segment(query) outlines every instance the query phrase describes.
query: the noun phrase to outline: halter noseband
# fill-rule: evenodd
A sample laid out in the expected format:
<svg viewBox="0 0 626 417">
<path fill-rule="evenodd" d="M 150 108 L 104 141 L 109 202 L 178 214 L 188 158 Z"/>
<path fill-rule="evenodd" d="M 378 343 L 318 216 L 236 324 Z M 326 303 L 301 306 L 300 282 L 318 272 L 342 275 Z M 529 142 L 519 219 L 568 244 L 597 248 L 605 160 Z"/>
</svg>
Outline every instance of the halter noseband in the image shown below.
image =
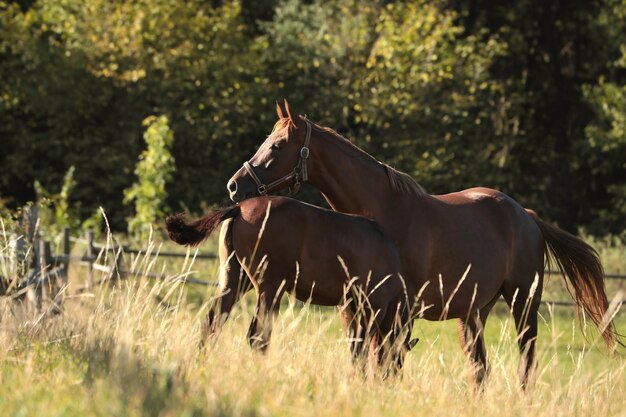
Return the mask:
<svg viewBox="0 0 626 417">
<path fill-rule="evenodd" d="M 299 191 L 301 184 L 308 180 L 307 161 L 310 155 L 309 145 L 311 134 L 311 123 L 305 119 L 306 127 L 306 134 L 304 144 L 300 151 L 300 157 L 296 165 L 292 171 L 284 176 L 268 184 L 263 184 L 254 171 L 253 167 L 248 161 L 244 162 L 243 167 L 255 182 L 257 186 L 258 191 L 261 196 L 266 194 L 277 186 L 294 178 L 295 180 L 294 186 L 290 188 L 289 196 L 295 194 Z"/>
</svg>

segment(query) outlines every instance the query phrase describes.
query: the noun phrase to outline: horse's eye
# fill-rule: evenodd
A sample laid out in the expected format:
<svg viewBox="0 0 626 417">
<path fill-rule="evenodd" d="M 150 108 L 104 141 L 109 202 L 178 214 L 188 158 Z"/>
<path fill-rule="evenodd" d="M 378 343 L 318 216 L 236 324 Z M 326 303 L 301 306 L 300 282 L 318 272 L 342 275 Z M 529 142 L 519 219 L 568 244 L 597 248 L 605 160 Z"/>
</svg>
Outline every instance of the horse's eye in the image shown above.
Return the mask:
<svg viewBox="0 0 626 417">
<path fill-rule="evenodd" d="M 280 146 L 276 143 L 272 144 L 271 148 L 273 151 L 277 151 L 280 150 Z"/>
</svg>

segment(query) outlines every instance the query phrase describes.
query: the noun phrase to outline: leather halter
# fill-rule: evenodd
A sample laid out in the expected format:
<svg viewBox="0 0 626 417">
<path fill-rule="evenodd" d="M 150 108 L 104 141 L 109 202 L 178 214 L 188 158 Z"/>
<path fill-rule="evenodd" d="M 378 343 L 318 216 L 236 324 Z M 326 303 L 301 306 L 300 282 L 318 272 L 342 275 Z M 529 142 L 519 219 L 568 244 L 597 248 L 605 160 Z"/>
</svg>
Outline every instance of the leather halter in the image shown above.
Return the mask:
<svg viewBox="0 0 626 417">
<path fill-rule="evenodd" d="M 290 188 L 289 195 L 292 195 L 298 192 L 302 184 L 308 180 L 307 161 L 310 155 L 309 145 L 311 134 L 311 124 L 308 120 L 304 119 L 306 126 L 306 134 L 303 147 L 300 150 L 300 157 L 296 165 L 292 171 L 284 176 L 268 184 L 263 184 L 254 171 L 253 167 L 249 161 L 244 162 L 243 167 L 255 182 L 257 186 L 257 191 L 261 196 L 265 195 L 281 184 L 295 178 L 295 184 Z"/>
</svg>

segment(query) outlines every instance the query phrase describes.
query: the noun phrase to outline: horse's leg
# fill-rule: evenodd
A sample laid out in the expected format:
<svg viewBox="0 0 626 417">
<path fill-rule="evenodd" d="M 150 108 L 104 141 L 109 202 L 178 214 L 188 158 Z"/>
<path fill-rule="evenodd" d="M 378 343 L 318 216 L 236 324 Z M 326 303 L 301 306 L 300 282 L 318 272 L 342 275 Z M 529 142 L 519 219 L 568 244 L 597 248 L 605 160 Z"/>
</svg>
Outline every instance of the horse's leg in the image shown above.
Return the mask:
<svg viewBox="0 0 626 417">
<path fill-rule="evenodd" d="M 393 322 L 396 321 L 393 317 L 386 318 L 380 324 L 377 329 L 372 329 L 369 337 L 371 341 L 370 348 L 375 355 L 377 368 L 383 379 L 387 379 L 391 375 L 396 375 L 402 366 L 403 360 L 403 351 L 402 347 L 397 346 L 400 334 Z M 388 312 L 387 316 L 394 316 L 396 310 Z"/>
<path fill-rule="evenodd" d="M 473 313 L 468 317 L 459 320 L 459 338 L 463 349 L 469 359 L 473 374 L 472 380 L 476 389 L 480 389 L 489 372 L 489 367 L 484 340 L 484 329 L 488 315 L 499 296 L 499 295 L 482 308 Z"/>
<path fill-rule="evenodd" d="M 407 307 L 403 306 L 401 311 L 398 311 L 394 320 L 394 338 L 392 363 L 394 366 L 394 372 L 397 373 L 402 369 L 404 362 L 404 358 L 406 354 L 412 348 L 410 339 L 412 331 L 413 322 L 410 317 L 410 313 Z"/>
<path fill-rule="evenodd" d="M 366 329 L 363 325 L 364 321 L 360 321 L 356 303 L 353 298 L 350 298 L 346 304 L 338 308 L 343 326 L 348 342 L 353 363 L 362 370 L 364 370 L 365 363 L 363 360 L 364 347 L 366 333 Z"/>
<path fill-rule="evenodd" d="M 228 318 L 235 304 L 249 291 L 254 288 L 247 275 L 241 271 L 238 274 L 231 269 L 232 274 L 227 272 L 228 277 L 220 282 L 219 290 L 220 294 L 208 311 L 202 327 L 201 346 L 208 339 L 217 335 Z M 239 263 L 236 268 L 240 268 Z"/>
<path fill-rule="evenodd" d="M 219 245 L 219 281 L 217 295 L 216 299 L 207 312 L 206 319 L 202 324 L 200 346 L 203 347 L 206 340 L 212 336 L 217 334 L 227 319 L 233 307 L 243 295 L 253 288 L 252 283 L 242 269 L 234 253 L 234 249 L 232 243 L 232 218 L 224 221 L 220 232 Z"/>
<path fill-rule="evenodd" d="M 384 380 L 390 373 L 395 374 L 395 370 L 397 359 L 396 343 L 400 333 L 397 326 L 398 316 L 397 318 L 398 310 L 394 305 L 379 307 L 376 299 L 372 303 L 373 314 L 372 323 L 369 336 L 372 342 L 370 344 L 372 350 L 376 356 L 376 365 L 381 372 Z"/>
<path fill-rule="evenodd" d="M 369 306 L 365 310 L 365 314 L 367 333 L 366 345 L 369 349 L 376 359 L 375 366 L 384 380 L 391 374 L 397 374 L 397 363 L 402 362 L 398 355 L 402 355 L 402 347 L 398 348 L 397 343 L 402 331 L 399 322 L 404 321 L 398 316 L 405 310 L 402 303 L 395 305 L 388 298 L 384 293 L 380 292 L 369 297 Z"/>
<path fill-rule="evenodd" d="M 284 291 L 284 285 L 272 285 L 266 281 L 261 284 L 258 290 L 257 299 L 257 304 L 254 316 L 248 331 L 248 342 L 253 349 L 265 352 L 268 348 L 271 335 L 274 317 L 278 312 L 280 305 L 280 300 Z"/>
<path fill-rule="evenodd" d="M 356 362 L 358 355 L 358 350 L 359 348 L 357 343 L 356 335 L 358 331 L 358 327 L 355 323 L 355 314 L 352 304 L 352 300 L 346 305 L 337 307 L 339 311 L 343 329 L 346 336 L 347 337 L 351 355 L 352 355 L 353 362 Z"/>
<path fill-rule="evenodd" d="M 481 386 L 489 370 L 489 366 L 487 358 L 483 332 L 484 326 L 479 317 L 473 315 L 466 319 L 459 319 L 459 338 L 463 349 L 469 360 L 472 373 L 472 382 L 478 390 Z"/>
<path fill-rule="evenodd" d="M 515 286 L 506 284 L 503 289 L 503 295 L 512 311 L 516 327 L 518 344 L 521 356 L 519 368 L 521 384 L 522 389 L 526 389 L 528 385 L 530 376 L 536 365 L 535 358 L 535 351 L 538 323 L 538 311 L 541 299 L 543 279 L 543 271 L 540 271 L 535 282 L 528 282 L 524 285 Z"/>
<path fill-rule="evenodd" d="M 370 337 L 372 341 L 371 346 L 376 355 L 377 365 L 384 380 L 390 376 L 396 376 L 402 370 L 405 355 L 412 347 L 410 340 L 413 323 L 408 309 L 403 302 L 395 306 L 391 305 L 386 308 L 386 312 L 382 320 L 377 320 L 378 324 L 376 329 L 372 329 Z M 385 309 L 380 309 L 382 313 Z"/>
</svg>

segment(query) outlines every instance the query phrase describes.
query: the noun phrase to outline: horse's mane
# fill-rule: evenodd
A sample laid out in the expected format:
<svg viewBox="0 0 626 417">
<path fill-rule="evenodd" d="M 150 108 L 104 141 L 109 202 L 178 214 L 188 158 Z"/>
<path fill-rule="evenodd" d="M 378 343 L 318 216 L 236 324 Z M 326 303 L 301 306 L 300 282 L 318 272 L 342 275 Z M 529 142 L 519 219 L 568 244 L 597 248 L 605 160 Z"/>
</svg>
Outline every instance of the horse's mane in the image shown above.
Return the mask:
<svg viewBox="0 0 626 417">
<path fill-rule="evenodd" d="M 413 178 L 408 174 L 400 171 L 386 164 L 381 163 L 386 169 L 389 180 L 394 191 L 408 194 L 412 194 L 419 196 L 427 194 L 426 190 Z"/>
<path fill-rule="evenodd" d="M 368 158 L 383 166 L 386 172 L 393 191 L 408 194 L 412 194 L 419 196 L 427 194 L 425 189 L 419 184 L 408 174 L 400 171 L 386 164 L 376 160 L 376 159 L 362 149 L 358 147 L 349 140 L 331 128 L 327 127 L 322 127 L 312 122 L 311 121 L 312 126 L 321 131 L 326 133 L 350 146 L 354 150 Z M 278 121 L 275 127 L 279 125 L 280 121 Z"/>
<path fill-rule="evenodd" d="M 273 133 L 288 127 L 290 123 L 290 122 L 289 118 L 280 118 L 275 124 L 271 132 L 272 133 Z"/>
</svg>

